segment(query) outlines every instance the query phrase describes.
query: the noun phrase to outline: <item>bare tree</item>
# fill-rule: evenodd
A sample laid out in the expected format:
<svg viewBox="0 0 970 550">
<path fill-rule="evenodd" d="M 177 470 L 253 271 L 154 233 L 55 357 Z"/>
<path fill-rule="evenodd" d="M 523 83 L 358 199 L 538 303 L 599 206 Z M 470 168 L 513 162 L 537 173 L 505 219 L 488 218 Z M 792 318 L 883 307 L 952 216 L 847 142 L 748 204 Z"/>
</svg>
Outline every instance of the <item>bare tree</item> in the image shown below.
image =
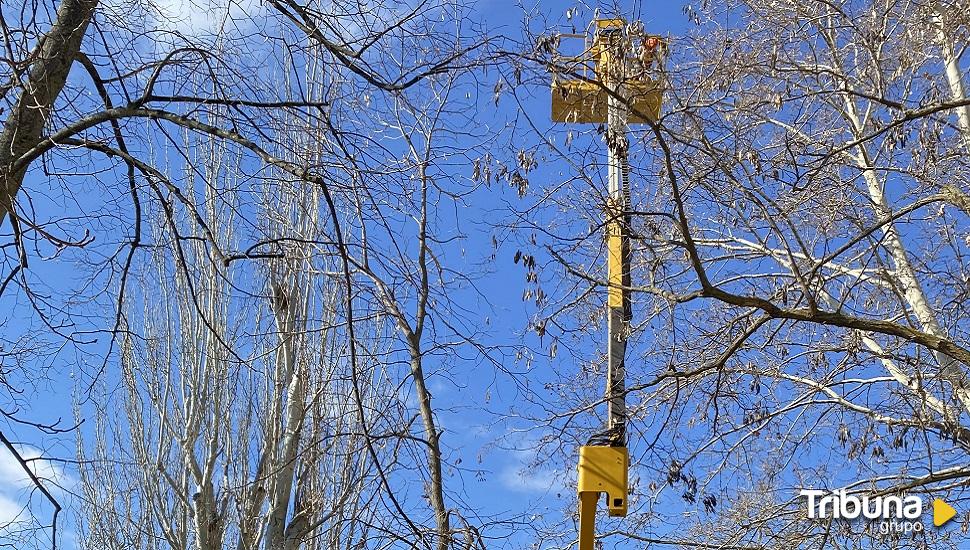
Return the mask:
<svg viewBox="0 0 970 550">
<path fill-rule="evenodd" d="M 853 547 L 924 547 L 959 539 L 957 530 L 927 530 L 915 537 L 881 533 L 865 523 L 807 521 L 800 487 L 883 493 L 926 493 L 959 503 L 965 500 L 969 358 L 966 320 L 967 218 L 966 107 L 961 60 L 967 37 L 966 6 L 958 2 L 933 5 L 889 0 L 837 5 L 826 2 L 745 1 L 685 7 L 695 30 L 672 41 L 666 77 L 664 116 L 631 139 L 635 247 L 633 344 L 627 366 L 636 484 L 636 514 L 603 536 L 608 540 L 642 541 L 683 547 L 780 548 L 794 545 Z M 592 429 L 591 410 L 600 403 L 603 354 L 590 354 L 584 346 L 602 325 L 604 189 L 594 169 L 599 142 L 562 128 L 566 140 L 544 137 L 536 147 L 579 175 L 529 202 L 520 225 L 546 237 L 522 251 L 533 260 L 543 295 L 553 298 L 535 314 L 547 344 L 535 354 L 570 352 L 582 369 L 565 371 L 554 381 L 570 408 L 549 413 L 556 434 Z M 569 71 L 555 56 L 555 39 L 536 37 L 537 50 L 527 56 L 544 70 Z M 537 216 L 544 209 L 575 213 L 561 218 Z M 673 532 L 663 524 L 691 525 Z"/>
<path fill-rule="evenodd" d="M 2 169 L 0 176 L 0 224 L 14 209 L 14 201 L 22 184 L 28 166 L 18 162 L 22 156 L 38 145 L 56 102 L 67 81 L 68 74 L 80 50 L 82 41 L 98 4 L 97 0 L 68 0 L 60 3 L 47 32 L 37 38 L 32 52 L 16 51 L 15 47 L 28 42 L 26 25 L 20 37 L 4 22 L 4 34 L 6 41 L 6 83 L 1 90 L 5 101 L 13 101 L 4 121 L 0 141 L 0 165 Z"/>
<path fill-rule="evenodd" d="M 475 293 L 475 275 L 445 262 L 465 236 L 463 209 L 467 198 L 482 187 L 482 182 L 470 178 L 465 168 L 489 144 L 491 137 L 474 129 L 473 102 L 458 98 L 474 86 L 464 75 L 454 73 L 430 79 L 421 89 L 397 95 L 383 124 L 389 127 L 384 136 L 392 145 L 385 146 L 384 174 L 366 174 L 351 164 L 360 228 L 359 253 L 352 258 L 355 269 L 369 284 L 364 287 L 372 297 L 375 309 L 394 323 L 409 367 L 398 383 L 413 387 L 414 406 L 421 421 L 420 435 L 413 439 L 420 444 L 415 465 L 426 474 L 424 494 L 434 516 L 435 548 L 442 550 L 455 547 L 470 549 L 484 546 L 479 526 L 469 522 L 476 509 L 464 510 L 457 502 L 448 502 L 447 470 L 458 465 L 448 462 L 447 449 L 437 417 L 441 406 L 433 403 L 431 385 L 434 377 L 446 383 L 462 365 L 474 365 L 467 357 L 490 358 L 490 344 L 481 341 L 471 313 L 448 295 L 462 285 L 470 293 Z M 480 144 L 477 151 L 464 145 L 473 139 Z M 382 206 L 393 201 L 392 209 Z"/>
<path fill-rule="evenodd" d="M 332 275 L 334 256 L 309 243 L 329 242 L 327 218 L 316 215 L 319 190 L 285 178 L 268 182 L 261 203 L 264 235 L 276 245 L 276 259 L 230 272 L 207 256 L 208 239 L 162 211 L 157 213 L 153 241 L 158 242 L 131 302 L 142 310 L 129 312 L 121 357 L 121 393 L 106 391 L 99 400 L 99 428 L 93 451 L 81 445 L 86 516 L 82 520 L 85 548 L 225 548 L 283 550 L 357 544 L 368 537 L 375 513 L 374 475 L 368 472 L 366 456 L 359 452 L 365 430 L 357 421 L 350 380 L 366 380 L 364 399 L 376 403 L 395 402 L 397 394 L 383 392 L 382 367 L 371 358 L 360 362 L 356 373 L 349 373 L 345 338 L 339 319 L 341 287 Z M 193 145 L 195 157 L 189 171 L 201 171 L 197 185 L 211 236 L 228 248 L 234 239 L 235 209 L 244 207 L 232 187 L 239 165 L 238 153 L 211 142 Z M 367 407 L 363 419 L 375 430 L 388 420 L 375 417 L 382 407 Z M 124 417 L 112 417 L 110 410 L 124 411 Z M 362 329 L 358 345 L 367 346 Z"/>
<path fill-rule="evenodd" d="M 425 507 L 403 496 L 394 476 L 416 443 L 406 409 L 388 382 L 383 314 L 354 304 L 366 290 L 358 263 L 371 243 L 354 239 L 350 231 L 364 228 L 346 216 L 360 209 L 358 176 L 388 169 L 383 160 L 353 157 L 378 131 L 359 123 L 368 109 L 392 111 L 406 91 L 472 65 L 482 38 L 461 32 L 462 7 L 454 3 L 348 4 L 273 2 L 250 13 L 230 2 L 211 28 L 182 28 L 154 3 L 105 4 L 65 1 L 51 17 L 47 3 L 3 10 L 6 69 L 0 223 L 9 220 L 1 296 L 23 296 L 52 334 L 84 349 L 102 332 L 111 345 L 94 369 L 80 373 L 81 415 L 97 419 L 96 442 L 81 438 L 84 543 L 90 547 L 305 548 L 399 543 L 446 546 L 463 531 L 474 545 L 473 527 L 451 528 L 455 511 L 446 509 L 443 468 L 433 410 L 426 397 L 421 411 L 429 460 L 433 533 L 412 516 Z M 42 292 L 44 280 L 27 267 L 48 246 L 88 266 L 86 283 L 53 295 Z M 78 207 L 62 219 L 36 202 L 51 181 Z M 81 301 L 113 311 L 113 322 L 78 328 L 88 311 L 74 306 Z M 427 351 L 418 347 L 409 376 L 423 389 L 421 358 Z M 98 181 L 75 171 L 85 163 L 104 176 Z M 414 345 L 423 345 L 420 325 Z"/>
</svg>

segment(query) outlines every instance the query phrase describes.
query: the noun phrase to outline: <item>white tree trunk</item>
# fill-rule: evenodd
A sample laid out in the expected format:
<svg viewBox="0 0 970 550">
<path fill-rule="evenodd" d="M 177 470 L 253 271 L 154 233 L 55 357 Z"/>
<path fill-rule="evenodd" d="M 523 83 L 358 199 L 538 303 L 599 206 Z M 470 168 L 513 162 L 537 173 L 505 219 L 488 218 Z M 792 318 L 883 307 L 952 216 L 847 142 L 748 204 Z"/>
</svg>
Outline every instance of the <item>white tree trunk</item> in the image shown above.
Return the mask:
<svg viewBox="0 0 970 550">
<path fill-rule="evenodd" d="M 287 288 L 274 284 L 273 306 L 281 339 L 277 362 L 283 375 L 283 380 L 287 382 L 285 395 L 286 403 L 282 437 L 272 469 L 269 474 L 272 478 L 271 491 L 264 543 L 265 550 L 283 550 L 287 528 L 287 515 L 290 507 L 299 446 L 305 414 L 305 403 L 304 376 L 297 364 L 297 341 L 295 312 L 301 310 L 299 294 L 292 285 Z"/>
<path fill-rule="evenodd" d="M 894 274 L 903 292 L 903 297 L 924 331 L 935 336 L 946 338 L 947 334 L 941 326 L 933 308 L 930 304 L 910 260 L 905 246 L 893 222 L 888 222 L 883 226 L 884 244 L 893 259 Z M 893 214 L 885 195 L 883 185 L 876 173 L 865 144 L 859 143 L 855 148 L 854 158 L 858 167 L 862 172 L 868 193 L 878 218 L 887 219 Z M 970 392 L 965 386 L 965 378 L 962 369 L 957 362 L 945 354 L 933 352 L 941 370 L 941 376 L 951 384 L 956 395 L 966 411 L 970 411 Z M 851 124 L 854 139 L 860 139 L 865 132 L 855 105 L 851 99 L 847 98 L 845 113 Z"/>
<path fill-rule="evenodd" d="M 937 44 L 940 49 L 946 77 L 952 100 L 957 101 L 966 100 L 966 94 L 957 54 L 942 17 L 940 13 L 936 13 L 932 19 L 937 31 Z M 959 127 L 963 135 L 964 146 L 970 147 L 970 105 L 964 105 L 954 109 Z"/>
</svg>

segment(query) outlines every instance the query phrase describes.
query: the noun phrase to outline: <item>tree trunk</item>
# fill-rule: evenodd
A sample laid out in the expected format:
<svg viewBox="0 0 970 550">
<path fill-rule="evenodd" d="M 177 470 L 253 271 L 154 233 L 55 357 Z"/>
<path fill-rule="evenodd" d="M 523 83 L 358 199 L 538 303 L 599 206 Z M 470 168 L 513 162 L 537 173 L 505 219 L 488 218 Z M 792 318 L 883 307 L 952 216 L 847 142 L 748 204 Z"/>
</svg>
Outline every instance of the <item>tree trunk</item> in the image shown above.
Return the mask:
<svg viewBox="0 0 970 550">
<path fill-rule="evenodd" d="M 893 259 L 894 274 L 902 292 L 905 303 L 909 306 L 925 332 L 940 337 L 949 336 L 940 324 L 935 312 L 929 301 L 910 260 L 905 246 L 893 222 L 889 222 L 883 226 L 884 244 Z M 853 156 L 865 182 L 867 190 L 877 216 L 883 220 L 891 217 L 892 211 L 884 193 L 883 182 L 877 177 L 870 154 L 863 143 L 858 143 L 854 149 Z M 941 377 L 950 383 L 956 396 L 966 411 L 970 411 L 970 391 L 966 386 L 966 378 L 962 369 L 952 357 L 940 352 L 933 352 L 941 368 Z M 844 114 L 851 125 L 850 129 L 855 139 L 860 139 L 865 133 L 862 121 L 854 102 L 846 97 Z"/>
<path fill-rule="evenodd" d="M 54 102 L 64 87 L 71 67 L 80 49 L 81 42 L 99 0 L 62 0 L 51 29 L 40 41 L 31 57 L 37 56 L 28 73 L 21 95 L 4 123 L 0 140 L 0 225 L 8 213 L 12 212 L 15 199 L 23 180 L 27 166 L 14 169 L 13 164 L 39 141 Z"/>
<path fill-rule="evenodd" d="M 941 16 L 938 12 L 934 17 L 934 23 L 937 29 L 937 41 L 941 52 L 947 80 L 953 102 L 966 99 L 966 94 L 959 65 L 959 59 L 956 55 L 954 45 L 947 33 Z M 965 105 L 956 108 L 957 122 L 962 133 L 963 143 L 970 148 L 970 105 Z"/>
<path fill-rule="evenodd" d="M 281 336 L 278 364 L 287 383 L 286 390 L 286 407 L 281 444 L 273 464 L 275 471 L 271 474 L 272 480 L 264 544 L 265 550 L 283 550 L 287 539 L 287 527 L 286 518 L 290 507 L 297 461 L 297 454 L 301 437 L 305 411 L 304 394 L 304 376 L 297 364 L 297 349 L 295 312 L 302 300 L 292 284 L 285 288 L 274 284 L 274 311 Z M 290 529 L 291 536 L 295 530 Z"/>
<path fill-rule="evenodd" d="M 411 371 L 413 376 L 426 438 L 428 443 L 428 464 L 431 478 L 426 492 L 435 515 L 438 539 L 436 545 L 437 550 L 448 550 L 450 543 L 450 534 L 449 515 L 444 500 L 442 464 L 439 436 L 435 423 L 431 401 L 431 396 L 426 386 L 422 363 L 421 351 L 417 342 L 411 341 Z"/>
</svg>

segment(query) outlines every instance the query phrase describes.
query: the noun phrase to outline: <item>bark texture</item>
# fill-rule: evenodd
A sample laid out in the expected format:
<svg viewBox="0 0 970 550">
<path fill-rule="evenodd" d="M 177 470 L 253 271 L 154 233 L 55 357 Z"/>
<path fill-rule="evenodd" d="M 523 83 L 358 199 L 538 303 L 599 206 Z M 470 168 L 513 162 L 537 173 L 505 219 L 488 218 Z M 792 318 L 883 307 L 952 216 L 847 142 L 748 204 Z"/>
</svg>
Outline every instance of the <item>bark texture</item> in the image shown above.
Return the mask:
<svg viewBox="0 0 970 550">
<path fill-rule="evenodd" d="M 21 92 L 13 108 L 4 122 L 0 140 L 0 225 L 13 210 L 13 205 L 26 173 L 27 166 L 16 167 L 17 160 L 38 143 L 55 101 L 64 87 L 71 67 L 80 49 L 81 42 L 98 4 L 98 0 L 63 0 L 58 9 L 55 21 L 50 30 L 40 41 L 31 57 L 35 59 L 27 72 L 26 77 L 20 84 Z"/>
</svg>

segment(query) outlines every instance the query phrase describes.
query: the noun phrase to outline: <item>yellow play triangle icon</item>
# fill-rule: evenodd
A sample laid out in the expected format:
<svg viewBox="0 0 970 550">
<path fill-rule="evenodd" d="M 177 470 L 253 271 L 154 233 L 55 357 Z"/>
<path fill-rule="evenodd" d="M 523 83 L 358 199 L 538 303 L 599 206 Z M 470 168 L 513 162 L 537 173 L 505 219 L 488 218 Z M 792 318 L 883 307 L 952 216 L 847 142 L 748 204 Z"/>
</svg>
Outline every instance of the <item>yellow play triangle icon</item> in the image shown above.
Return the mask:
<svg viewBox="0 0 970 550">
<path fill-rule="evenodd" d="M 933 518 L 934 526 L 939 527 L 941 526 L 953 518 L 957 513 L 955 509 L 940 499 L 935 499 L 933 502 Z"/>
</svg>

